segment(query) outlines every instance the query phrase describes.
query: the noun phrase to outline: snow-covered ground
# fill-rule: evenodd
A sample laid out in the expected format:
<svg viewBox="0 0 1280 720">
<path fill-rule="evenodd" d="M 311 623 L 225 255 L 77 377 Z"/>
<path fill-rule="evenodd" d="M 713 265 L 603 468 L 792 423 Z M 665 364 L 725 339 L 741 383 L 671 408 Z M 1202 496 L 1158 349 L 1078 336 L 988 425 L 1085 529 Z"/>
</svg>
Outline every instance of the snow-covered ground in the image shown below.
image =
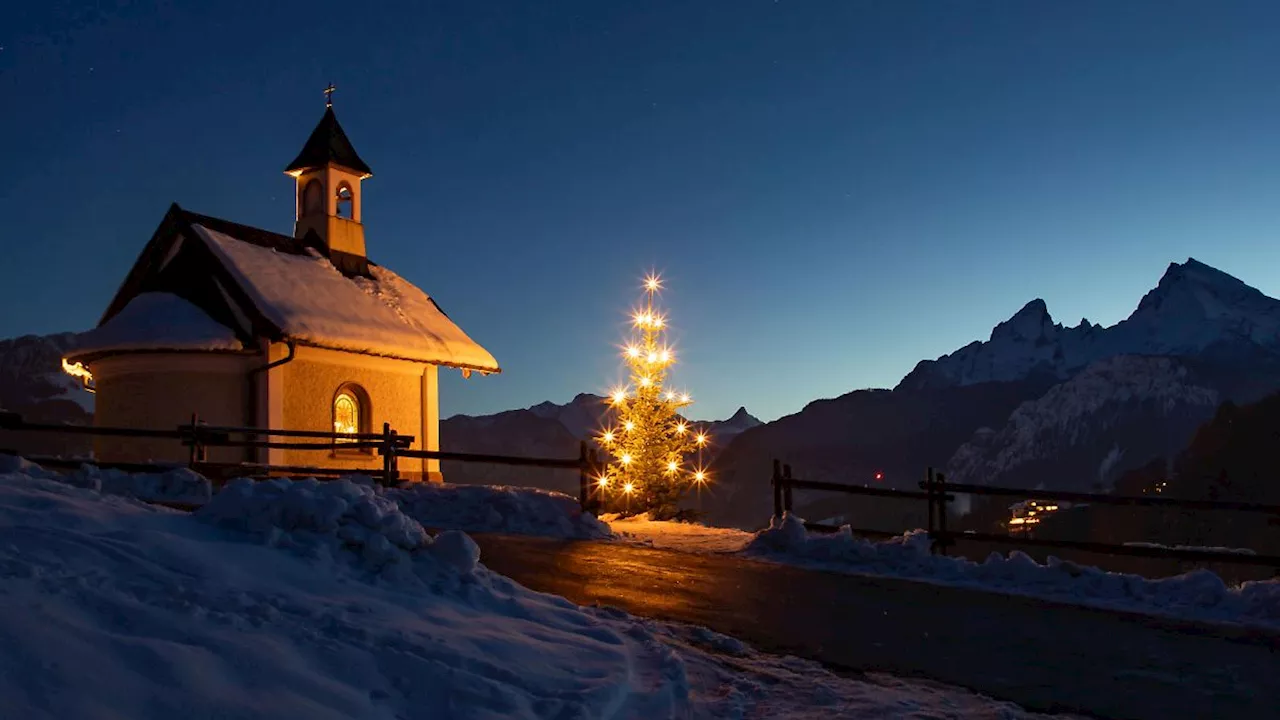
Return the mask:
<svg viewBox="0 0 1280 720">
<path fill-rule="evenodd" d="M 762 655 L 735 640 L 700 628 L 643 621 L 616 610 L 579 608 L 562 599 L 529 591 L 479 565 L 477 547 L 463 532 L 448 531 L 432 536 L 387 495 L 351 481 L 235 481 L 194 514 L 176 512 L 14 468 L 0 476 L 0 703 L 6 716 L 29 718 L 713 718 L 771 717 L 1031 718 L 1019 708 L 952 688 L 885 677 L 839 678 L 806 661 Z"/>
<path fill-rule="evenodd" d="M 1203 569 L 1175 577 L 1154 580 L 1131 574 L 1115 573 L 1052 558 L 1044 566 L 1018 550 L 1006 555 L 993 553 L 981 564 L 962 558 L 931 555 L 927 535 L 917 530 L 879 543 L 856 537 L 847 528 L 836 534 L 806 532 L 800 519 L 791 516 L 758 533 L 681 522 L 651 521 L 645 516 L 622 518 L 604 516 L 619 539 L 659 548 L 686 552 L 736 554 L 761 560 L 837 572 L 885 576 L 1043 598 L 1051 600 L 1193 620 L 1236 623 L 1280 628 L 1280 580 L 1246 583 L 1239 587 L 1228 587 L 1218 575 Z"/>
<path fill-rule="evenodd" d="M 84 465 L 77 470 L 62 474 L 47 470 L 18 456 L 0 454 L 0 474 L 19 473 L 47 479 L 55 479 L 64 483 L 101 492 L 108 495 L 119 495 L 147 501 L 155 501 L 196 506 L 206 504 L 212 496 L 212 486 L 209 480 L 187 468 L 176 468 L 164 472 L 148 473 L 131 473 L 88 465 Z"/>
<path fill-rule="evenodd" d="M 736 553 L 742 551 L 753 538 L 755 534 L 735 529 L 714 527 L 697 523 L 664 521 L 653 521 L 645 514 L 623 518 L 615 514 L 601 515 L 601 520 L 607 523 L 619 539 L 644 544 L 657 548 L 699 553 Z"/>
<path fill-rule="evenodd" d="M 1280 628 L 1280 579 L 1247 583 L 1229 588 L 1219 576 L 1207 570 L 1198 570 L 1174 577 L 1151 579 L 1132 574 L 1114 573 L 1053 558 L 1044 566 L 1018 550 L 1006 555 L 993 553 L 980 564 L 964 558 L 930 555 L 930 542 L 925 532 L 918 530 L 879 543 L 853 536 L 847 526 L 833 534 L 809 533 L 799 518 L 789 515 L 756 534 L 743 550 L 746 556 L 818 569 L 894 577 L 1022 595 L 1112 609 L 1125 610 L 1195 620 L 1226 622 Z"/>
<path fill-rule="evenodd" d="M 1022 552 L 992 553 L 984 562 L 929 554 L 929 541 L 921 530 L 878 543 L 855 537 L 846 530 L 833 534 L 807 533 L 799 519 L 790 516 L 757 533 L 680 522 L 652 521 L 645 516 L 596 518 L 581 511 L 575 499 L 562 494 L 525 488 L 420 484 L 396 489 L 377 488 L 367 476 L 344 480 L 423 527 L 436 530 L 537 535 L 572 539 L 617 540 L 684 552 L 730 554 L 824 570 L 901 578 L 1193 620 L 1228 622 L 1280 628 L 1280 580 L 1247 583 L 1233 588 L 1209 570 L 1197 570 L 1180 576 L 1158 579 L 1111 572 L 1052 558 L 1043 566 Z M 11 456 L 0 456 L 0 473 L 13 472 L 49 479 L 111 495 L 207 506 L 202 515 L 216 510 L 226 494 L 260 486 L 256 493 L 269 493 L 286 481 L 259 482 L 237 481 L 211 500 L 209 481 L 183 468 L 164 473 L 134 474 L 88 467 L 60 476 Z M 318 488 L 330 485 L 312 480 L 306 486 Z"/>
<path fill-rule="evenodd" d="M 530 488 L 417 483 L 401 488 L 386 490 L 384 495 L 400 504 L 401 509 L 426 527 L 464 530 L 470 532 L 490 532 L 584 539 L 605 539 L 612 536 L 608 525 L 583 512 L 577 499 L 560 493 Z"/>
</svg>

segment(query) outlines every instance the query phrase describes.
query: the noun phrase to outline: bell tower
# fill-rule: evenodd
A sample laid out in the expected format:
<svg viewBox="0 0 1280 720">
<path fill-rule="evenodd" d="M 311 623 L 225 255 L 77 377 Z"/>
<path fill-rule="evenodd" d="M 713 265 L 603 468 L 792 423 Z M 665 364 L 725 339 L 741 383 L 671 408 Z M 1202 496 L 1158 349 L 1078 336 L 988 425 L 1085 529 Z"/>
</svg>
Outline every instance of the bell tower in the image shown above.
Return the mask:
<svg viewBox="0 0 1280 720">
<path fill-rule="evenodd" d="M 295 237 L 300 239 L 313 231 L 317 234 L 335 265 L 346 274 L 367 274 L 367 259 L 362 216 L 362 181 L 373 176 L 370 168 L 360 159 L 337 120 L 332 107 L 332 94 L 335 89 L 331 83 L 326 90 L 326 110 L 301 151 L 284 172 L 295 179 L 296 187 Z"/>
</svg>

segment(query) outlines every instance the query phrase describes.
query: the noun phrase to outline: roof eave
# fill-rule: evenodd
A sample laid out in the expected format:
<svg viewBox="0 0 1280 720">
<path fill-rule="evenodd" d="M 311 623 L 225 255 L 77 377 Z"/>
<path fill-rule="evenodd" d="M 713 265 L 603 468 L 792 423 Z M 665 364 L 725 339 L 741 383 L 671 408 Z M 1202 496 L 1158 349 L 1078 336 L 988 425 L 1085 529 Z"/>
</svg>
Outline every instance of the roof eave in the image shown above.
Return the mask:
<svg viewBox="0 0 1280 720">
<path fill-rule="evenodd" d="M 487 366 L 440 359 L 428 359 L 388 353 L 380 353 L 363 350 L 355 350 L 338 346 L 293 338 L 285 337 L 300 346 L 310 347 L 373 357 L 379 357 L 416 363 L 434 365 L 474 371 L 486 374 L 502 374 L 502 368 L 497 365 Z"/>
<path fill-rule="evenodd" d="M 239 355 L 248 357 L 260 354 L 260 351 L 251 348 L 233 349 L 180 348 L 114 348 L 110 349 L 90 349 L 77 351 L 73 350 L 62 356 L 66 360 L 73 363 L 78 362 L 87 364 L 101 360 L 107 357 L 122 355 L 167 354 Z"/>
<path fill-rule="evenodd" d="M 341 163 L 334 162 L 330 162 L 323 166 L 319 166 L 308 164 L 294 166 L 292 165 L 284 170 L 284 174 L 296 179 L 306 172 L 316 170 L 322 167 L 333 167 L 357 175 L 361 181 L 373 177 L 373 173 L 369 170 L 349 167 Z"/>
</svg>

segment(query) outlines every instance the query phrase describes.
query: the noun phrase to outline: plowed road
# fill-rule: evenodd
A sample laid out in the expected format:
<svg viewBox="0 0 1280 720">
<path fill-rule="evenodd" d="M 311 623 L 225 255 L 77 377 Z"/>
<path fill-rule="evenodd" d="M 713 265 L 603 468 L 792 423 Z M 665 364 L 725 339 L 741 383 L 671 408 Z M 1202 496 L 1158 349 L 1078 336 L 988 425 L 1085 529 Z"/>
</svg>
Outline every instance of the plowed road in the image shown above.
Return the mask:
<svg viewBox="0 0 1280 720">
<path fill-rule="evenodd" d="M 640 616 L 698 624 L 747 641 L 763 650 L 806 657 L 846 672 L 872 670 L 945 682 L 1041 711 L 1067 711 L 1113 718 L 1280 718 L 1280 635 L 1124 614 L 902 580 L 825 573 L 722 555 L 699 555 L 614 543 L 554 540 L 519 536 L 476 535 L 485 565 L 535 590 L 561 595 L 578 604 L 615 606 Z"/>
</svg>

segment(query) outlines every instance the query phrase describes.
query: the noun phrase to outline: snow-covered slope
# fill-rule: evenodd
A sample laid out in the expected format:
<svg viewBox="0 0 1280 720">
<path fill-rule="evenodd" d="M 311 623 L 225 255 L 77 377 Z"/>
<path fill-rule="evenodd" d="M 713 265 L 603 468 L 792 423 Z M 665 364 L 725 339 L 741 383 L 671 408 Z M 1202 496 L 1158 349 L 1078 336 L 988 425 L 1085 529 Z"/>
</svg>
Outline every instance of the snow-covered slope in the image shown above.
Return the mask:
<svg viewBox="0 0 1280 720">
<path fill-rule="evenodd" d="M 1157 287 L 1145 295 L 1134 313 L 1108 331 L 1117 352 L 1174 355 L 1196 355 L 1217 346 L 1226 348 L 1253 345 L 1275 352 L 1280 351 L 1280 301 L 1267 296 L 1234 277 L 1192 259 L 1181 265 L 1171 264 Z"/>
<path fill-rule="evenodd" d="M 1033 718 L 1018 707 L 943 686 L 884 678 L 854 679 L 835 676 L 813 663 L 762 655 L 734 639 L 701 628 L 645 621 L 618 611 L 577 607 L 561 598 L 529 591 L 480 565 L 478 547 L 457 530 L 433 535 L 372 489 L 348 482 L 236 482 L 195 515 L 172 512 L 17 472 L 0 476 L 0 701 L 4 717 L 163 720 L 174 718 L 294 718 L 495 720 L 499 718 L 809 718 L 820 714 L 853 718 Z"/>
<path fill-rule="evenodd" d="M 1040 398 L 1021 404 L 999 429 L 982 428 L 953 454 L 946 468 L 952 482 L 1050 488 L 1083 492 L 1109 488 L 1124 470 L 1183 445 L 1201 422 L 1211 417 L 1221 398 L 1217 390 L 1199 385 L 1186 365 L 1170 357 L 1118 356 L 1094 363 L 1068 381 L 1055 386 Z"/>
<path fill-rule="evenodd" d="M 1171 264 L 1155 289 L 1146 294 L 1130 317 L 1107 329 L 1084 320 L 1074 329 L 1054 323 L 1043 300 L 1031 301 L 1010 319 L 996 326 L 987 342 L 975 342 L 939 359 L 922 361 L 897 386 L 903 389 L 921 389 L 1023 379 L 1037 372 L 1064 379 L 1095 360 L 1122 354 L 1169 355 L 1193 355 L 1211 351 L 1222 357 L 1261 350 L 1280 355 L 1280 303 L 1231 276 L 1190 258 L 1185 264 Z"/>
</svg>

